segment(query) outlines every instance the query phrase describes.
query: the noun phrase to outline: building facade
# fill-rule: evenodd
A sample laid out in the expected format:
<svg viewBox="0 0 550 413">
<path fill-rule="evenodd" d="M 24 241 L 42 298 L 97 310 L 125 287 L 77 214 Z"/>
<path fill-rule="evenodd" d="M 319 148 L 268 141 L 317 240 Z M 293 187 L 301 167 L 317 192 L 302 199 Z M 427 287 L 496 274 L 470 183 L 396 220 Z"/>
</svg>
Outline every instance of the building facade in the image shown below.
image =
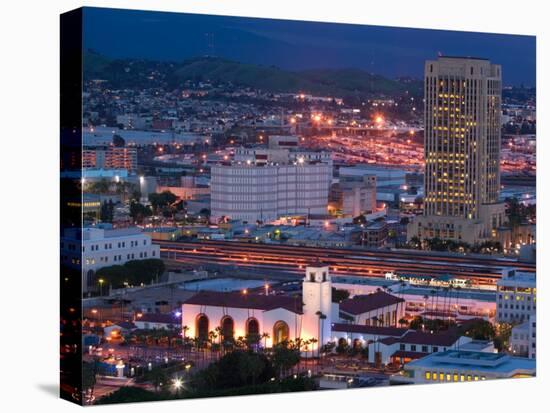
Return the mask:
<svg viewBox="0 0 550 413">
<path fill-rule="evenodd" d="M 424 214 L 409 224 L 408 237 L 453 239 L 473 244 L 496 236 L 496 229 L 505 222 L 504 205 L 499 202 L 500 182 L 500 159 L 501 67 L 485 59 L 471 58 L 441 57 L 437 60 L 425 62 L 425 145 Z"/>
<path fill-rule="evenodd" d="M 118 147 L 111 145 L 106 146 L 85 146 L 82 150 L 82 169 L 123 169 L 129 172 L 137 172 L 137 148 L 124 146 L 125 147 Z"/>
<path fill-rule="evenodd" d="M 497 295 L 496 300 L 497 304 L 496 321 L 502 323 L 520 324 L 526 321 L 532 316 L 536 315 L 536 275 L 533 273 L 520 272 L 511 268 L 503 269 L 502 278 L 497 281 Z"/>
<path fill-rule="evenodd" d="M 331 282 L 327 266 L 307 266 L 303 285 L 302 297 L 285 296 L 269 294 L 250 294 L 246 291 L 238 292 L 221 292 L 207 291 L 199 292 L 182 304 L 182 328 L 184 336 L 207 340 L 211 331 L 219 331 L 220 342 L 236 339 L 256 336 L 259 345 L 269 348 L 284 341 L 300 338 L 305 339 L 314 338 L 318 340 L 317 348 L 331 339 L 331 311 L 332 295 Z"/>
<path fill-rule="evenodd" d="M 319 214 L 326 214 L 327 210 L 329 184 L 332 176 L 332 169 L 330 164 L 316 161 L 309 162 L 300 157 L 301 161 L 278 164 L 274 163 L 262 165 L 258 165 L 252 162 L 213 165 L 211 169 L 211 219 L 215 222 L 223 217 L 250 222 L 263 221 L 271 221 L 283 216 Z"/>
<path fill-rule="evenodd" d="M 141 259 L 160 258 L 160 246 L 152 244 L 151 236 L 142 233 L 140 229 L 135 227 L 122 229 L 90 228 L 83 228 L 67 229 L 61 239 L 61 256 L 62 264 L 77 266 L 81 263 L 83 282 L 83 292 L 97 291 L 98 283 L 95 273 L 99 268 L 115 265 L 121 265 L 128 261 Z M 78 251 L 80 245 L 82 250 Z"/>
</svg>

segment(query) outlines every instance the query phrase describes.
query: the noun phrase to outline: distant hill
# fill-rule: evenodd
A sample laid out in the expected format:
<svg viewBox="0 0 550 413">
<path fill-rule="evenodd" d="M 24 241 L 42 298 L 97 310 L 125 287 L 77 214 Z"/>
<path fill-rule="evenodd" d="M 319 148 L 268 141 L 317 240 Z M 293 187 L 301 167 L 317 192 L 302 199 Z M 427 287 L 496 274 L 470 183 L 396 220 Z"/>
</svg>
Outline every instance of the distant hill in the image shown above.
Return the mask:
<svg viewBox="0 0 550 413">
<path fill-rule="evenodd" d="M 218 83 L 231 83 L 238 86 L 244 86 L 271 92 L 287 92 L 294 93 L 301 92 L 339 97 L 354 95 L 389 95 L 402 93 L 407 90 L 414 94 L 420 93 L 422 89 L 421 82 L 392 80 L 360 69 L 321 69 L 293 72 L 276 67 L 242 63 L 216 57 L 201 57 L 186 60 L 180 63 L 157 62 L 133 59 L 111 60 L 90 51 L 84 55 L 84 79 L 100 78 L 110 81 L 115 88 L 133 86 L 145 86 L 149 83 L 162 82 L 175 87 L 188 80 Z M 157 72 L 152 80 L 150 75 L 153 71 Z"/>
</svg>

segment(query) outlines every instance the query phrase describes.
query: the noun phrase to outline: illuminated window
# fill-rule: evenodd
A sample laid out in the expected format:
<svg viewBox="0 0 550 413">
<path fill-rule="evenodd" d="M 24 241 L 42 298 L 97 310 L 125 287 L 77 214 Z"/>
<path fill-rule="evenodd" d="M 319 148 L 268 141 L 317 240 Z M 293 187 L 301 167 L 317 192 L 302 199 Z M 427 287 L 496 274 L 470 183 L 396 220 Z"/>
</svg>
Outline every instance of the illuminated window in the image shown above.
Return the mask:
<svg viewBox="0 0 550 413">
<path fill-rule="evenodd" d="M 465 377 L 462 373 L 460 376 L 460 380 L 461 382 L 465 381 Z"/>
<path fill-rule="evenodd" d="M 458 374 L 456 373 L 454 373 L 453 377 L 453 381 L 456 382 L 458 381 Z"/>
<path fill-rule="evenodd" d="M 440 372 L 439 376 L 439 380 L 442 381 L 444 381 L 444 373 L 442 372 Z"/>
<path fill-rule="evenodd" d="M 451 374 L 447 373 L 446 376 L 446 381 L 451 381 Z"/>
<path fill-rule="evenodd" d="M 471 381 L 472 380 L 472 376 L 471 375 L 467 375 L 467 381 Z"/>
<path fill-rule="evenodd" d="M 426 380 L 430 380 L 431 378 L 431 373 L 430 371 L 426 371 L 425 374 L 425 378 Z"/>
</svg>

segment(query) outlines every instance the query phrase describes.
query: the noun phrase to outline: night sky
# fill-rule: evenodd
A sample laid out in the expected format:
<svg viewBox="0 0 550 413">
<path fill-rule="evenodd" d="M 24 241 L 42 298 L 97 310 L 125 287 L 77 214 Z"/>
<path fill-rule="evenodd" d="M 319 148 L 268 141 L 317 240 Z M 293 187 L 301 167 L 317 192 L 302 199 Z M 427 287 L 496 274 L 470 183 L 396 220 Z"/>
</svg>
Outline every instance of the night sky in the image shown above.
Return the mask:
<svg viewBox="0 0 550 413">
<path fill-rule="evenodd" d="M 290 70 L 321 68 L 358 68 L 390 77 L 403 76 L 423 77 L 424 60 L 436 58 L 439 53 L 445 55 L 483 57 L 503 66 L 504 85 L 516 85 L 535 86 L 536 41 L 534 36 L 526 36 L 398 28 L 378 26 L 354 25 L 200 15 L 190 14 L 91 8 L 84 8 L 84 47 L 114 58 L 145 58 L 149 59 L 179 61 L 192 57 L 212 55 L 242 62 L 276 66 Z"/>
</svg>

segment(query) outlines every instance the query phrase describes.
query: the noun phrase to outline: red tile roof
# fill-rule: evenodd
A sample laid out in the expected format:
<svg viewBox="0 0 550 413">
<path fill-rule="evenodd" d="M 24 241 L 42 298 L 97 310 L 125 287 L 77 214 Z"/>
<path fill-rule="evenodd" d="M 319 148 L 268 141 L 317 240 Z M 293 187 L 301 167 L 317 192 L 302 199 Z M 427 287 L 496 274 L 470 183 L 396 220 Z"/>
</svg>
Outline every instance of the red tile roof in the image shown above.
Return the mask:
<svg viewBox="0 0 550 413">
<path fill-rule="evenodd" d="M 416 331 L 410 331 L 398 340 L 403 343 L 417 344 L 422 345 L 430 345 L 451 346 L 459 339 L 459 335 L 454 332 L 433 334 L 431 333 Z"/>
<path fill-rule="evenodd" d="M 387 327 L 379 326 L 370 326 L 354 324 L 338 323 L 332 323 L 332 331 L 341 332 L 364 334 L 387 336 L 400 337 L 404 335 L 408 330 L 404 328 Z"/>
<path fill-rule="evenodd" d="M 400 303 L 406 301 L 403 299 L 382 291 L 381 291 L 366 295 L 356 296 L 350 299 L 343 300 L 340 304 L 340 310 L 352 315 L 357 315 L 372 311 L 381 308 Z"/>
<path fill-rule="evenodd" d="M 420 331 L 409 330 L 406 334 L 398 338 L 393 337 L 389 337 L 379 340 L 379 342 L 388 345 L 396 343 L 401 343 L 423 345 L 446 346 L 451 346 L 461 337 L 456 332 L 438 333 L 434 334 Z"/>
<path fill-rule="evenodd" d="M 430 353 L 418 352 L 406 351 L 398 350 L 391 355 L 391 357 L 400 357 L 405 358 L 418 359 L 426 356 Z"/>
<path fill-rule="evenodd" d="M 136 318 L 135 322 L 147 322 L 154 323 L 175 324 L 179 324 L 180 322 L 175 316 L 171 314 L 155 313 L 145 313 L 140 317 Z"/>
<path fill-rule="evenodd" d="M 184 302 L 184 304 L 189 304 L 206 306 L 234 308 L 255 309 L 266 311 L 272 310 L 278 308 L 283 308 L 291 312 L 302 314 L 302 301 L 300 297 L 293 297 L 277 295 L 244 294 L 240 292 L 226 292 L 204 291 L 196 294 Z"/>
</svg>

